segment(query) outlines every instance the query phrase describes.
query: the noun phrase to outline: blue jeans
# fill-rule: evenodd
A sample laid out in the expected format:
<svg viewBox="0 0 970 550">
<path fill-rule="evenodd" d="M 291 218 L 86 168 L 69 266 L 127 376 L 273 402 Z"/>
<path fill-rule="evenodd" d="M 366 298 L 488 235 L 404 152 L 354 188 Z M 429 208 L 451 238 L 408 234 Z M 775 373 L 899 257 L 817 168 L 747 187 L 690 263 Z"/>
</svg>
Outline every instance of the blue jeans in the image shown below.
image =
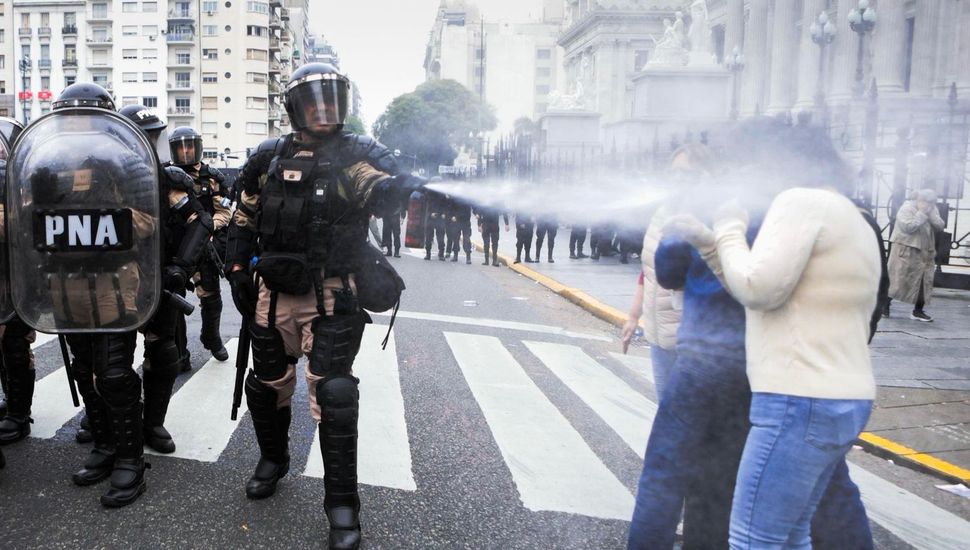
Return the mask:
<svg viewBox="0 0 970 550">
<path fill-rule="evenodd" d="M 834 472 L 811 521 L 811 541 L 813 550 L 873 550 L 874 546 L 869 522 L 858 488 L 850 478 L 845 458 L 836 464 Z"/>
<path fill-rule="evenodd" d="M 737 477 L 730 524 L 730 549 L 788 549 L 811 550 L 810 524 L 816 508 L 836 470 L 869 418 L 872 400 L 834 400 L 755 392 L 752 397 L 750 417 L 751 425 Z"/>
<path fill-rule="evenodd" d="M 677 359 L 677 353 L 675 349 L 665 349 L 657 345 L 651 345 L 650 351 L 655 390 L 658 402 L 662 399 L 664 389 L 667 387 L 669 380 Z"/>
<path fill-rule="evenodd" d="M 727 359 L 679 352 L 674 370 L 661 399 L 648 443 L 628 539 L 628 549 L 672 549 L 682 506 L 684 510 L 684 548 L 724 548 L 727 543 L 730 508 L 736 473 L 748 428 L 750 396 L 743 359 Z"/>
</svg>

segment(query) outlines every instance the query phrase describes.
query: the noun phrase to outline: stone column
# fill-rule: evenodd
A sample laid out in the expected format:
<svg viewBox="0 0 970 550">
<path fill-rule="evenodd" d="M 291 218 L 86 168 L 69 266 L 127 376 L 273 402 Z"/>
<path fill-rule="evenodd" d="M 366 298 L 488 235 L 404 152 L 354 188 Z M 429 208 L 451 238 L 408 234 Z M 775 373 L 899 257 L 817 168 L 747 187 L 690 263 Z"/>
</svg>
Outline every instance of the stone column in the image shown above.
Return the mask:
<svg viewBox="0 0 970 550">
<path fill-rule="evenodd" d="M 941 0 L 919 0 L 916 4 L 915 26 L 910 91 L 914 97 L 927 97 L 931 96 L 935 76 L 936 62 L 935 56 L 940 23 L 939 19 L 941 6 Z"/>
<path fill-rule="evenodd" d="M 828 103 L 846 103 L 852 96 L 852 87 L 854 83 L 858 40 L 858 35 L 852 31 L 847 20 L 848 14 L 848 9 L 842 9 L 837 13 L 832 15 L 837 31 L 836 37 L 829 49 L 833 50 L 831 58 L 831 86 L 827 95 Z"/>
<path fill-rule="evenodd" d="M 880 0 L 876 6 L 878 17 L 878 21 L 871 37 L 873 56 L 873 71 L 878 84 L 878 91 L 880 95 L 889 95 L 903 92 L 906 48 L 906 31 L 905 2 L 901 0 Z M 853 34 L 847 27 L 846 32 Z"/>
<path fill-rule="evenodd" d="M 935 97 L 947 97 L 951 83 L 955 81 L 957 68 L 958 50 L 960 39 L 956 32 L 970 33 L 970 29 L 957 29 L 956 24 L 959 19 L 962 4 L 966 3 L 955 0 L 946 0 L 942 3 L 939 17 L 940 25 L 938 36 L 938 44 L 942 46 L 936 56 L 936 67 L 933 93 Z"/>
<path fill-rule="evenodd" d="M 957 62 L 957 71 L 958 93 L 961 98 L 966 99 L 970 96 L 970 32 L 966 32 L 966 29 L 970 29 L 970 2 L 964 1 L 962 4 L 962 11 L 957 29 L 964 29 L 961 33 L 960 38 Z"/>
<path fill-rule="evenodd" d="M 728 59 L 732 54 L 734 48 L 737 47 L 743 51 L 744 41 L 744 0 L 727 0 L 727 6 L 725 26 L 725 40 L 724 45 L 725 59 Z"/>
<path fill-rule="evenodd" d="M 741 98 L 741 115 L 751 115 L 758 111 L 764 112 L 766 107 L 764 100 L 764 83 L 768 59 L 767 55 L 768 49 L 767 39 L 768 29 L 768 11 L 770 0 L 750 0 L 750 7 L 749 18 L 744 30 L 744 40 L 746 64 L 743 74 L 743 82 Z"/>
<path fill-rule="evenodd" d="M 825 0 L 805 0 L 803 7 L 798 68 L 798 83 L 797 108 L 807 108 L 813 105 L 818 86 L 820 47 L 813 42 L 810 28 L 821 12 L 825 10 L 826 4 Z"/>
<path fill-rule="evenodd" d="M 772 30 L 770 97 L 769 113 L 774 113 L 786 111 L 792 108 L 794 88 L 793 81 L 795 76 L 794 65 L 794 51 L 796 42 L 795 11 L 795 0 L 776 0 Z"/>
</svg>

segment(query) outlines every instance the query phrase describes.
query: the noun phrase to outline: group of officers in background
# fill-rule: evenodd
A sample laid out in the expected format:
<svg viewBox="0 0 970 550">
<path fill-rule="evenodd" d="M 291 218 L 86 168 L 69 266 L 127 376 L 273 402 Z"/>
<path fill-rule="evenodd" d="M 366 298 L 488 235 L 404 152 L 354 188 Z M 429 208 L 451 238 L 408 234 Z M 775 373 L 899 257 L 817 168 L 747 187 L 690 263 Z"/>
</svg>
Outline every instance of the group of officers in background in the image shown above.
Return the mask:
<svg viewBox="0 0 970 550">
<path fill-rule="evenodd" d="M 51 112 L 23 128 L 10 119 L 0 125 L 0 173 L 12 182 L 0 181 L 4 193 L 0 237 L 0 371 L 5 398 L 0 426 L 0 446 L 29 436 L 35 373 L 30 345 L 38 331 L 58 335 L 73 398 L 82 397 L 85 414 L 77 440 L 94 442 L 90 453 L 72 479 L 79 487 L 111 480 L 99 500 L 106 508 L 131 505 L 147 489 L 144 445 L 162 453 L 173 453 L 177 445 L 164 423 L 176 376 L 188 366 L 184 317 L 195 307 L 183 298 L 194 289 L 201 305 L 202 344 L 218 361 L 229 358 L 219 328 L 222 306 L 218 279 L 225 276 L 242 319 L 233 420 L 244 389 L 261 457 L 244 490 L 251 499 L 269 498 L 289 469 L 289 431 L 297 362 L 305 356 L 311 414 L 318 424 L 324 468 L 324 509 L 329 527 L 327 542 L 330 549 L 356 549 L 361 541 L 357 471 L 358 380 L 352 370 L 369 314 L 397 307 L 404 284 L 390 266 L 383 269 L 373 261 L 366 235 L 370 216 L 400 221 L 400 209 L 415 192 L 438 202 L 441 196 L 425 188 L 427 181 L 398 169 L 393 153 L 375 140 L 343 130 L 349 106 L 350 81 L 329 63 L 307 63 L 292 73 L 283 99 L 294 133 L 262 141 L 241 170 L 234 193 L 218 170 L 202 162 L 202 136 L 186 126 L 172 131 L 150 109 L 137 104 L 117 111 L 109 92 L 92 83 L 69 85 L 53 103 Z M 138 376 L 134 354 L 139 331 L 144 335 L 143 375 Z M 468 224 L 457 228 L 470 258 Z"/>
</svg>

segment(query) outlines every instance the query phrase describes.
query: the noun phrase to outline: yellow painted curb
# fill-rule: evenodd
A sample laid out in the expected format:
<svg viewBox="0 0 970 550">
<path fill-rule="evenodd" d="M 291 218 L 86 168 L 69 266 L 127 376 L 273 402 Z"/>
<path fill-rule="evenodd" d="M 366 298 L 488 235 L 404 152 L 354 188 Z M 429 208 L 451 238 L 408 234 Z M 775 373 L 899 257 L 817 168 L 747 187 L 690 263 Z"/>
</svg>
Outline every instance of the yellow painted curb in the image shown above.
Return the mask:
<svg viewBox="0 0 970 550">
<path fill-rule="evenodd" d="M 970 483 L 970 471 L 930 455 L 905 446 L 888 439 L 869 432 L 863 432 L 859 437 L 860 441 L 871 450 L 891 455 L 900 460 L 952 481 L 963 483 Z"/>
</svg>

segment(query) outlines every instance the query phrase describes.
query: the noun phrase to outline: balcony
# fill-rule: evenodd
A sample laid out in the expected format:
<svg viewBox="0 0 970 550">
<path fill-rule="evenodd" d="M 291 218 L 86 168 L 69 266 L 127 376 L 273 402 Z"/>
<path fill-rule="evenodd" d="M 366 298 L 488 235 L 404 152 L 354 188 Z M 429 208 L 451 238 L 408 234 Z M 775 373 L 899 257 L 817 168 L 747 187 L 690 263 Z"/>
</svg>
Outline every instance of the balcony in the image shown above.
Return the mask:
<svg viewBox="0 0 970 550">
<path fill-rule="evenodd" d="M 274 82 L 270 82 L 268 85 L 268 96 L 278 96 L 282 94 L 282 87 L 278 84 Z"/>
<path fill-rule="evenodd" d="M 40 37 L 50 37 L 52 31 L 51 27 L 47 26 L 45 27 L 38 27 L 37 29 L 39 38 Z"/>
<path fill-rule="evenodd" d="M 29 38 L 32 34 L 32 28 L 19 28 L 18 31 L 18 36 L 23 37 L 27 37 Z"/>
<path fill-rule="evenodd" d="M 50 70 L 52 65 L 52 61 L 49 59 L 42 59 L 38 60 L 38 68 L 42 70 Z"/>
<path fill-rule="evenodd" d="M 78 62 L 76 58 L 73 58 L 69 59 L 63 59 L 62 62 L 62 67 L 67 68 L 75 68 L 75 70 L 78 66 Z"/>
<path fill-rule="evenodd" d="M 186 60 L 180 60 L 177 58 L 175 59 L 171 59 L 168 64 L 169 67 L 192 67 L 196 64 L 192 59 Z"/>
<path fill-rule="evenodd" d="M 190 107 L 170 107 L 166 113 L 171 117 L 195 117 L 194 109 Z"/>
<path fill-rule="evenodd" d="M 194 33 L 170 33 L 166 34 L 166 41 L 169 43 L 192 43 L 195 41 L 195 37 Z"/>
<path fill-rule="evenodd" d="M 287 8 L 281 8 L 280 15 L 280 20 L 283 21 L 288 21 L 290 20 L 290 16 L 289 11 Z"/>
<path fill-rule="evenodd" d="M 281 111 L 277 108 L 271 108 L 268 112 L 268 120 L 273 121 L 280 121 L 281 117 Z"/>
<path fill-rule="evenodd" d="M 270 13 L 269 26 L 271 30 L 273 29 L 282 29 L 283 27 L 282 23 L 279 16 L 274 13 Z"/>
<path fill-rule="evenodd" d="M 269 5 L 271 8 L 282 7 L 282 0 L 269 0 Z"/>
<path fill-rule="evenodd" d="M 61 31 L 63 36 L 77 35 L 77 26 L 73 24 L 69 25 L 63 25 Z"/>
<path fill-rule="evenodd" d="M 86 21 L 97 22 L 109 22 L 112 20 L 112 16 L 111 12 L 103 11 L 105 12 L 97 12 L 93 11 L 86 14 Z"/>
<path fill-rule="evenodd" d="M 173 9 L 168 12 L 168 20 L 194 20 L 194 14 L 191 10 L 177 9 Z"/>
<path fill-rule="evenodd" d="M 195 87 L 194 83 L 190 81 L 176 81 L 174 82 L 168 82 L 166 86 L 169 91 L 192 91 Z"/>
<path fill-rule="evenodd" d="M 104 37 L 90 37 L 86 38 L 86 42 L 90 45 L 95 46 L 105 45 L 108 46 L 112 45 L 112 37 L 108 36 Z"/>
</svg>

